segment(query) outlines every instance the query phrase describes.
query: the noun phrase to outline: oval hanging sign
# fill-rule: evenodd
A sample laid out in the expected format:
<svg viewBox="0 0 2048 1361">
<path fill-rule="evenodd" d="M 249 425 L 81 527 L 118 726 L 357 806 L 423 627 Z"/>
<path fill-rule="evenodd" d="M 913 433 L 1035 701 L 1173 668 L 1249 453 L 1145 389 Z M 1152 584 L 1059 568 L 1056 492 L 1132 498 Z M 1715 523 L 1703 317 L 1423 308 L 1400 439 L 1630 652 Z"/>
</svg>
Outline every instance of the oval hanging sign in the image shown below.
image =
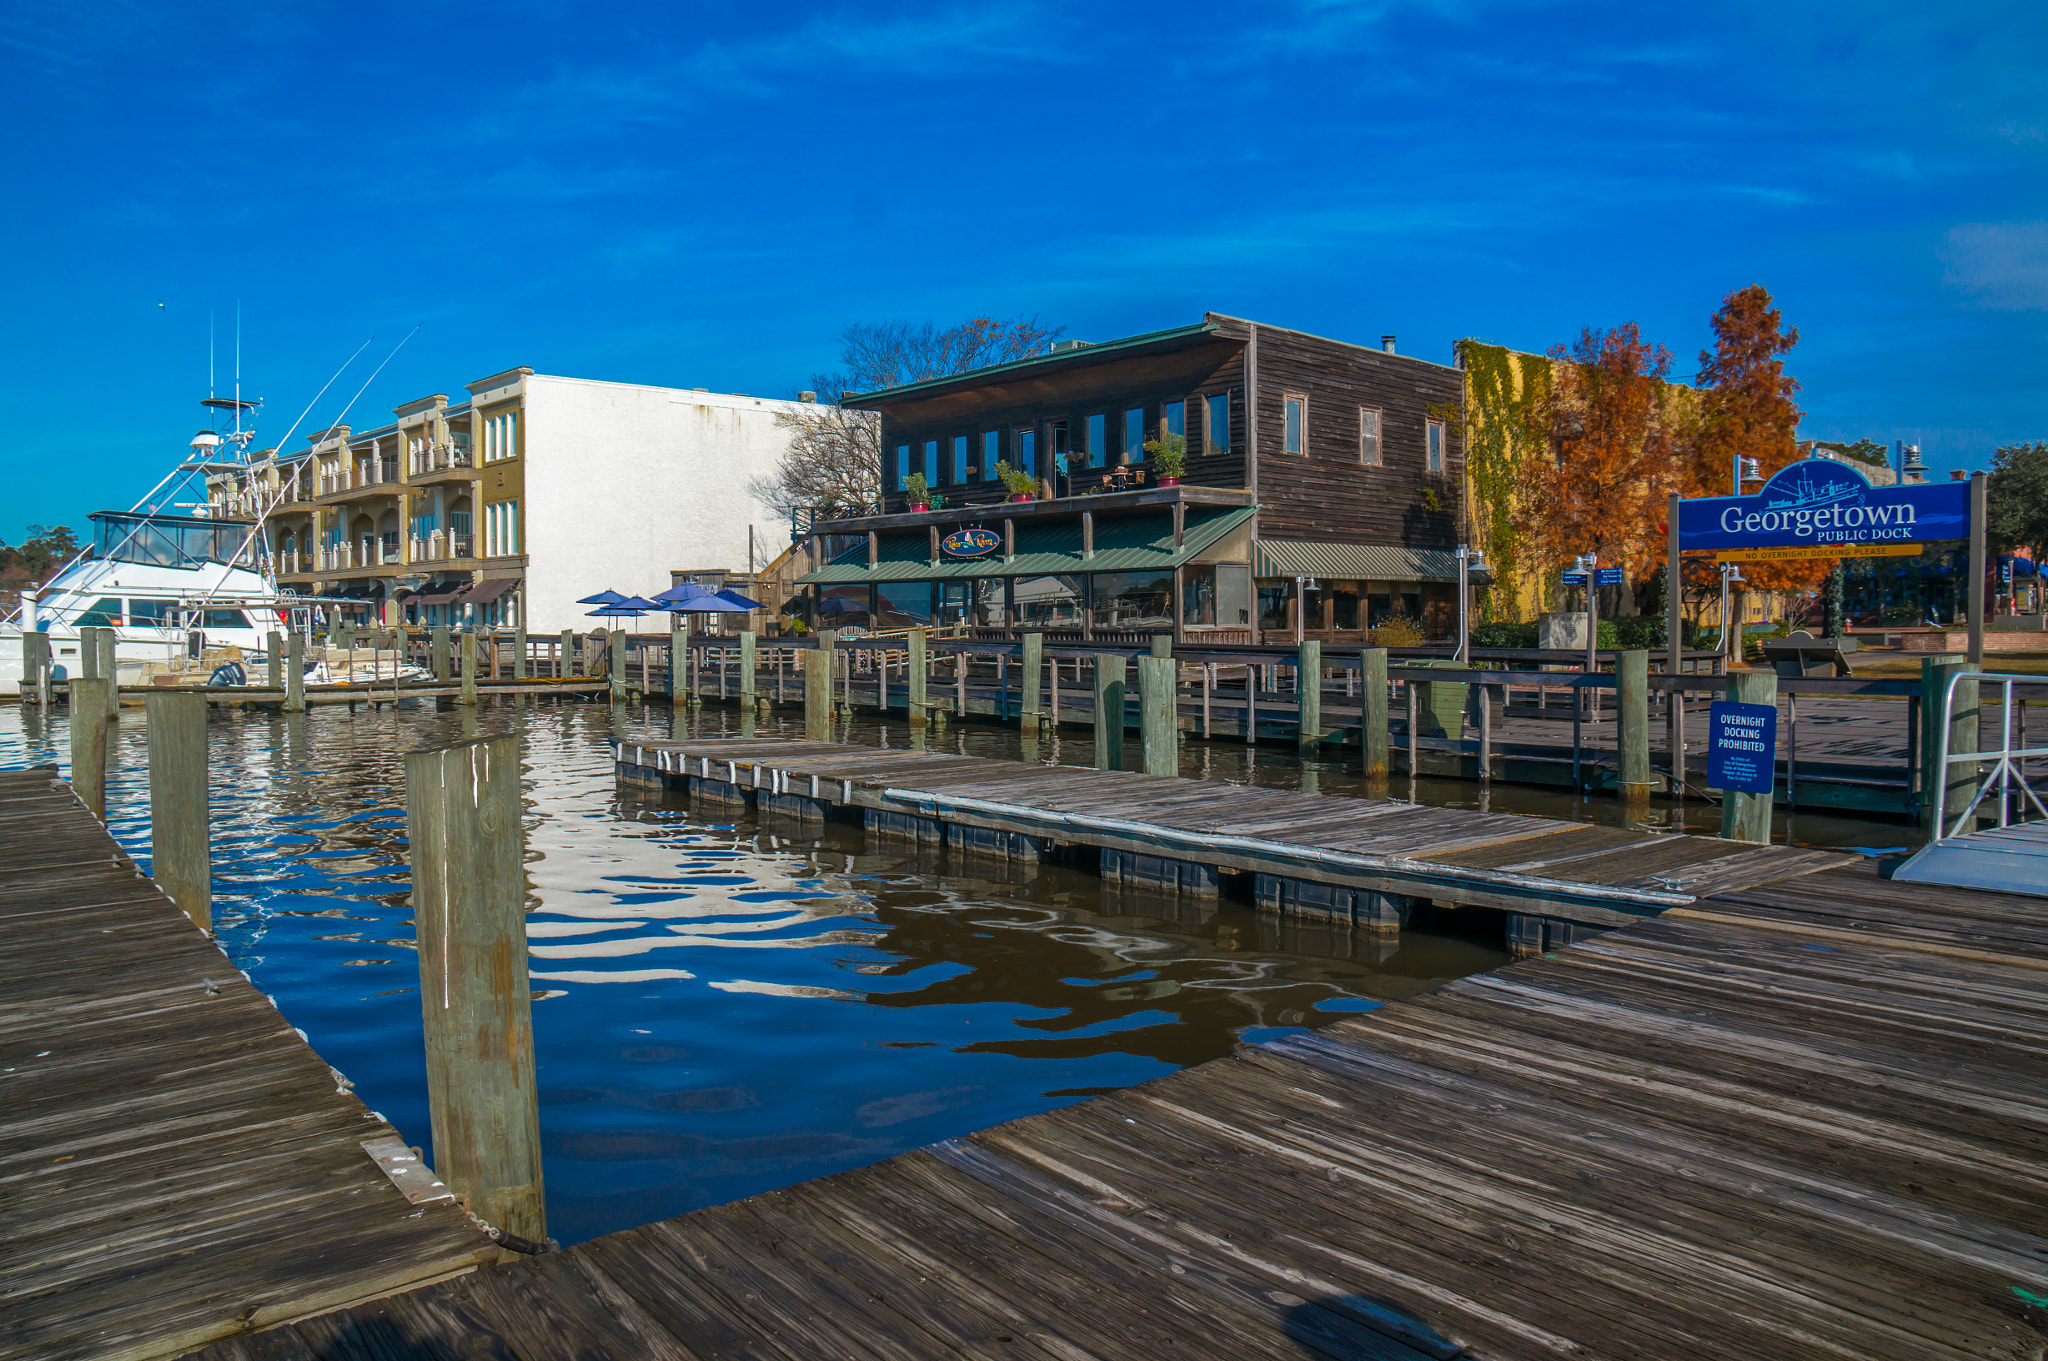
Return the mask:
<svg viewBox="0 0 2048 1361">
<path fill-rule="evenodd" d="M 941 543 L 942 550 L 948 555 L 958 557 L 979 557 L 994 551 L 1001 545 L 1001 537 L 993 531 L 985 528 L 976 527 L 960 529 L 944 537 Z"/>
</svg>

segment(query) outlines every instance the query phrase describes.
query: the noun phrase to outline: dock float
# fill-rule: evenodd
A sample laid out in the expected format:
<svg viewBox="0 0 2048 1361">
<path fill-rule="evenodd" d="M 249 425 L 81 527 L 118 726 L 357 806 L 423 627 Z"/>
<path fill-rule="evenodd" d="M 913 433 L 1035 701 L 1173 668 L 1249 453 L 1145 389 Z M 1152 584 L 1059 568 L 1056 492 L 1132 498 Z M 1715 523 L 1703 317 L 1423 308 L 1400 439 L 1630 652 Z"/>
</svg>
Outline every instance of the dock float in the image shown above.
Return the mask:
<svg viewBox="0 0 2048 1361">
<path fill-rule="evenodd" d="M 1019 1361 L 1581 1358 L 1948 1361 L 2042 1356 L 2048 1337 L 2048 930 L 2037 901 L 1888 881 L 1864 861 L 1734 890 L 1315 1032 L 1300 1032 L 1154 1081 L 791 1188 L 649 1225 L 205 1349 L 201 1361 L 302 1361 L 409 1357 L 576 1358 L 1015 1358 Z"/>
<path fill-rule="evenodd" d="M 1533 954 L 1693 902 L 1700 897 L 1851 863 L 1855 855 L 1600 827 L 1569 821 L 1109 771 L 1021 763 L 930 752 L 779 739 L 725 739 L 623 741 L 615 751 L 619 782 L 645 788 L 686 788 L 694 798 L 753 805 L 763 814 L 791 820 L 859 820 L 871 834 L 1015 861 L 1054 861 L 1096 869 L 1117 888 L 1211 897 L 1233 892 L 1285 917 L 1393 934 L 1424 903 L 1492 908 L 1507 913 L 1507 944 L 1518 955 Z"/>
<path fill-rule="evenodd" d="M 147 877 L 51 769 L 3 771 L 0 775 L 0 1152 L 0 1358 L 148 1360 L 459 1274 L 498 1258 L 499 1248 L 425 1169 L 394 1128 L 367 1108 L 271 1003 Z"/>
</svg>

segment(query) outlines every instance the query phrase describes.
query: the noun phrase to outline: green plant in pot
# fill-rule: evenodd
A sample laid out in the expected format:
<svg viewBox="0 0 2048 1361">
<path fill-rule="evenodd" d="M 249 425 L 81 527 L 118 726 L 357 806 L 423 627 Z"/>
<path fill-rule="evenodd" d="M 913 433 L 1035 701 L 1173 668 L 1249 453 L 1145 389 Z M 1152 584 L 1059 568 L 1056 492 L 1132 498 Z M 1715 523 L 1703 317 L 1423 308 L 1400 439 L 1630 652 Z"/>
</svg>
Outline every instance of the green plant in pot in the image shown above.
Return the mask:
<svg viewBox="0 0 2048 1361">
<path fill-rule="evenodd" d="M 1012 466 L 1006 459 L 997 463 L 996 471 L 1014 503 L 1035 500 L 1038 484 L 1037 479 L 1031 474 Z"/>
<path fill-rule="evenodd" d="M 928 481 L 922 473 L 911 473 L 904 480 L 904 490 L 909 508 L 913 511 L 923 511 L 929 509 L 930 489 Z"/>
<path fill-rule="evenodd" d="M 1186 442 L 1183 434 L 1169 433 L 1143 445 L 1153 464 L 1158 484 L 1164 486 L 1178 485 L 1185 470 Z"/>
</svg>

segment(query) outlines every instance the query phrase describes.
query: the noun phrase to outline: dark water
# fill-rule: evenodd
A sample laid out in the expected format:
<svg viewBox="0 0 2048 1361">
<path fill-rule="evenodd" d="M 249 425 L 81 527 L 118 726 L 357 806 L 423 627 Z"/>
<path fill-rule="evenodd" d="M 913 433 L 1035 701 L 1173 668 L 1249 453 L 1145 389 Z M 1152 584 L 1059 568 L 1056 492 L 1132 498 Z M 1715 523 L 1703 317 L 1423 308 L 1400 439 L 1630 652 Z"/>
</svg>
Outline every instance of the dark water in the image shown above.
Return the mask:
<svg viewBox="0 0 2048 1361">
<path fill-rule="evenodd" d="M 1096 877 L 1051 867 L 1029 875 L 863 841 L 858 829 L 830 826 L 815 840 L 787 841 L 752 823 L 696 815 L 681 798 L 616 790 L 607 739 L 671 731 L 668 709 L 545 704 L 459 712 L 319 709 L 308 715 L 218 714 L 210 727 L 216 923 L 223 947 L 373 1107 L 418 1144 L 428 1143 L 417 977 L 404 860 L 401 753 L 478 732 L 518 732 L 524 741 L 532 972 L 550 1229 L 566 1243 L 836 1171 L 1223 1055 L 1239 1042 L 1321 1024 L 1501 963 L 1499 916 L 1468 910 L 1388 944 L 1337 932 L 1279 928 L 1242 907 L 1106 894 Z M 110 816 L 115 834 L 147 864 L 145 722 L 129 708 L 111 745 Z M 1340 771 L 1223 745 L 1190 744 L 1188 774 L 1359 793 Z M 68 762 L 64 725 L 14 707 L 0 709 L 0 767 Z M 1013 730 L 948 729 L 932 744 L 978 754 L 1087 764 L 1088 745 L 1064 737 L 1026 746 Z M 847 739 L 907 746 L 904 729 L 859 721 Z M 740 733 L 735 712 L 707 707 L 693 722 L 701 733 Z M 1472 800 L 1472 787 L 1449 783 L 1422 794 Z"/>
</svg>

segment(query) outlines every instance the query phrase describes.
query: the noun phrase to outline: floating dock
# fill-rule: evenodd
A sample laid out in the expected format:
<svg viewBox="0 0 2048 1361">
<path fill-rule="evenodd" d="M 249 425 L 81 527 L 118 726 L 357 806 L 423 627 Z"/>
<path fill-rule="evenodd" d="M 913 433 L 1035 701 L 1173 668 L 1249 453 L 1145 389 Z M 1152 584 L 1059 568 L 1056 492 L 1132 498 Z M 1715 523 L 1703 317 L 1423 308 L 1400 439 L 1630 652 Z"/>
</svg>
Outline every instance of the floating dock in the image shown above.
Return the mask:
<svg viewBox="0 0 2048 1361">
<path fill-rule="evenodd" d="M 448 1195 L 388 1123 L 368 1109 L 279 1012 L 147 877 L 50 769 L 0 773 L 0 1157 L 0 1358 L 146 1360 L 463 1273 L 497 1257 L 500 1249 Z"/>
<path fill-rule="evenodd" d="M 1053 1112 L 943 1142 L 872 1166 L 647 1226 L 208 1348 L 204 1361 L 301 1361 L 345 1357 L 661 1358 L 984 1357 L 1024 1361 L 1522 1357 L 1939 1361 L 2043 1355 L 2048 1336 L 2048 926 L 2036 900 L 1885 881 L 1871 862 L 1823 865 L 1780 854 L 1775 875 L 1704 866 L 1685 905 L 1425 996 Z M 704 799 L 747 789 L 772 814 L 788 799 L 974 829 L 957 800 L 987 774 L 949 757 L 867 751 L 867 775 L 829 773 L 846 751 L 628 747 L 626 773 L 682 778 Z M 1388 861 L 1560 852 L 1582 832 L 1466 821 Z M 1204 817 L 1250 840 L 1286 831 L 1198 813 L 1202 803 L 1267 792 L 1165 780 L 1182 791 L 1181 829 Z M 1016 766 L 1076 802 L 1110 777 Z M 1354 828 L 1400 816 L 1351 801 Z M 928 811 L 889 792 L 912 784 L 934 796 Z M 1603 852 L 1590 843 L 1574 871 L 1597 872 Z"/>
</svg>

